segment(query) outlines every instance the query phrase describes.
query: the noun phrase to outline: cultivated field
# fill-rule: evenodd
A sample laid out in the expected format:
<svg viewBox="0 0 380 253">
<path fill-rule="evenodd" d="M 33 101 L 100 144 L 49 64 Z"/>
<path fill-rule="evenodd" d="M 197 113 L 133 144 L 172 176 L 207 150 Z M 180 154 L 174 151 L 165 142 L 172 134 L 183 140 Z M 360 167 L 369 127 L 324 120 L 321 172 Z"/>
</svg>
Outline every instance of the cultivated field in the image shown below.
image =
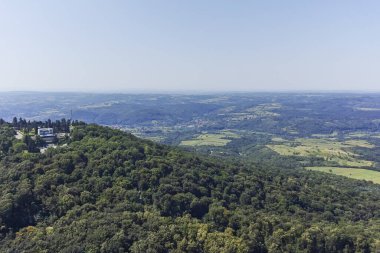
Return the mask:
<svg viewBox="0 0 380 253">
<path fill-rule="evenodd" d="M 305 169 L 335 174 L 355 179 L 370 181 L 371 181 L 375 183 L 380 184 L 380 172 L 371 170 L 356 168 L 331 167 L 306 167 Z"/>
<path fill-rule="evenodd" d="M 280 142 L 279 144 L 271 144 L 266 146 L 281 155 L 288 156 L 294 156 L 317 157 L 323 158 L 327 162 L 336 162 L 339 166 L 358 167 L 369 167 L 373 165 L 373 162 L 361 159 L 352 149 L 352 148 L 356 147 L 372 148 L 375 146 L 364 140 L 350 140 L 343 142 L 341 142 L 333 138 L 298 138 L 293 141 Z M 278 138 L 271 140 L 278 142 Z"/>
<path fill-rule="evenodd" d="M 202 134 L 193 139 L 189 140 L 182 141 L 179 145 L 188 146 L 224 146 L 228 143 L 233 139 L 235 138 L 239 138 L 239 135 L 229 131 L 222 131 L 219 133 L 208 133 Z"/>
</svg>

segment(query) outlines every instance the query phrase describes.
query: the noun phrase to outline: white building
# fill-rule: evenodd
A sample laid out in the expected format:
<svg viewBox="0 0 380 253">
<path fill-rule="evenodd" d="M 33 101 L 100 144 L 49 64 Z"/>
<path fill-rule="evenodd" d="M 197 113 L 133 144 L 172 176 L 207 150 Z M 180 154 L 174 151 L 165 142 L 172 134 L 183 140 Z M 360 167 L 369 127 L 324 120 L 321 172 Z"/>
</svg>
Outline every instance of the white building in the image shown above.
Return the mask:
<svg viewBox="0 0 380 253">
<path fill-rule="evenodd" d="M 53 128 L 39 128 L 38 131 L 38 135 L 42 137 L 52 137 L 56 136 L 54 134 Z"/>
</svg>

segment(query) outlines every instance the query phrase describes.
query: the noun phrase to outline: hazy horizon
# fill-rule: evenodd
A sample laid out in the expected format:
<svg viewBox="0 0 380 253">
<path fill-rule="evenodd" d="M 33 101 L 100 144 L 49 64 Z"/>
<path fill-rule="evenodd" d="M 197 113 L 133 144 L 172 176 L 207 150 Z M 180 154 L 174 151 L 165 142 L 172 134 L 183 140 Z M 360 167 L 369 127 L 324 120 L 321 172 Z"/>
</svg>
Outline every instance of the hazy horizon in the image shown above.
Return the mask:
<svg viewBox="0 0 380 253">
<path fill-rule="evenodd" d="M 268 94 L 275 93 L 282 94 L 380 94 L 380 90 L 239 90 L 175 90 L 137 90 L 105 90 L 107 91 L 99 90 L 84 90 L 80 91 L 70 90 L 44 90 L 46 91 L 38 90 L 6 90 L 4 91 L 0 90 L 0 94 L 7 94 L 27 93 L 25 94 L 34 93 L 61 94 L 71 94 L 69 93 L 78 94 L 94 94 L 105 95 L 114 94 L 137 95 L 141 94 L 164 95 L 207 95 L 230 94 L 255 94 L 259 93 Z"/>
<path fill-rule="evenodd" d="M 0 91 L 92 92 L 97 93 L 155 93 L 166 92 L 173 93 L 258 92 L 380 92 L 380 73 L 377 68 L 380 62 L 380 3 L 376 1 L 319 1 L 315 2 L 295 1 L 200 1 L 182 2 L 170 0 L 160 1 L 77 1 L 71 0 L 62 2 L 45 0 L 29 1 L 1 1 L 0 4 L 0 83 Z"/>
</svg>

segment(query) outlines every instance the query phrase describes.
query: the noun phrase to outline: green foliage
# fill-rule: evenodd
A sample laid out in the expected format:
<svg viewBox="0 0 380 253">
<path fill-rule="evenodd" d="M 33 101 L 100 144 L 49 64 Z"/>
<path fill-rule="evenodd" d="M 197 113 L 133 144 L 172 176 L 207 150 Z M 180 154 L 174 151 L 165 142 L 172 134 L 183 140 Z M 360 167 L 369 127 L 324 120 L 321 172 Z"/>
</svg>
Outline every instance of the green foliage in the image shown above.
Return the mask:
<svg viewBox="0 0 380 253">
<path fill-rule="evenodd" d="M 123 132 L 94 125 L 77 124 L 73 130 L 68 146 L 48 150 L 43 154 L 23 153 L 28 148 L 14 138 L 8 126 L 1 126 L 0 131 L 10 134 L 2 136 L 6 143 L 0 163 L 0 252 L 206 252 L 375 252 L 379 250 L 380 202 L 380 187 L 370 183 L 330 176 L 315 172 L 294 169 L 278 168 L 274 165 L 257 166 L 219 159 L 208 158 L 140 139 Z"/>
</svg>

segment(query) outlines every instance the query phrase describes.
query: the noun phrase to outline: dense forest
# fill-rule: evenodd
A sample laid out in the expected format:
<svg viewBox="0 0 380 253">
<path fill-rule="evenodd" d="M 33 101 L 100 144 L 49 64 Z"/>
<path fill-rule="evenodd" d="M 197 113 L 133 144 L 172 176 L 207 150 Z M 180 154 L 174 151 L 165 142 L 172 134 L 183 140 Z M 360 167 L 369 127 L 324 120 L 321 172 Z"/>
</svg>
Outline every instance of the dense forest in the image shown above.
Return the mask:
<svg viewBox="0 0 380 253">
<path fill-rule="evenodd" d="M 380 185 L 309 171 L 300 170 L 285 162 L 270 161 L 270 157 L 263 158 L 266 162 L 254 164 L 211 158 L 141 139 L 121 131 L 95 125 L 77 124 L 72 130 L 68 145 L 48 149 L 45 153 L 33 152 L 19 147 L 23 141 L 14 139 L 15 131 L 11 124 L 1 121 L 0 133 L 0 252 L 199 252 L 380 252 Z"/>
</svg>

